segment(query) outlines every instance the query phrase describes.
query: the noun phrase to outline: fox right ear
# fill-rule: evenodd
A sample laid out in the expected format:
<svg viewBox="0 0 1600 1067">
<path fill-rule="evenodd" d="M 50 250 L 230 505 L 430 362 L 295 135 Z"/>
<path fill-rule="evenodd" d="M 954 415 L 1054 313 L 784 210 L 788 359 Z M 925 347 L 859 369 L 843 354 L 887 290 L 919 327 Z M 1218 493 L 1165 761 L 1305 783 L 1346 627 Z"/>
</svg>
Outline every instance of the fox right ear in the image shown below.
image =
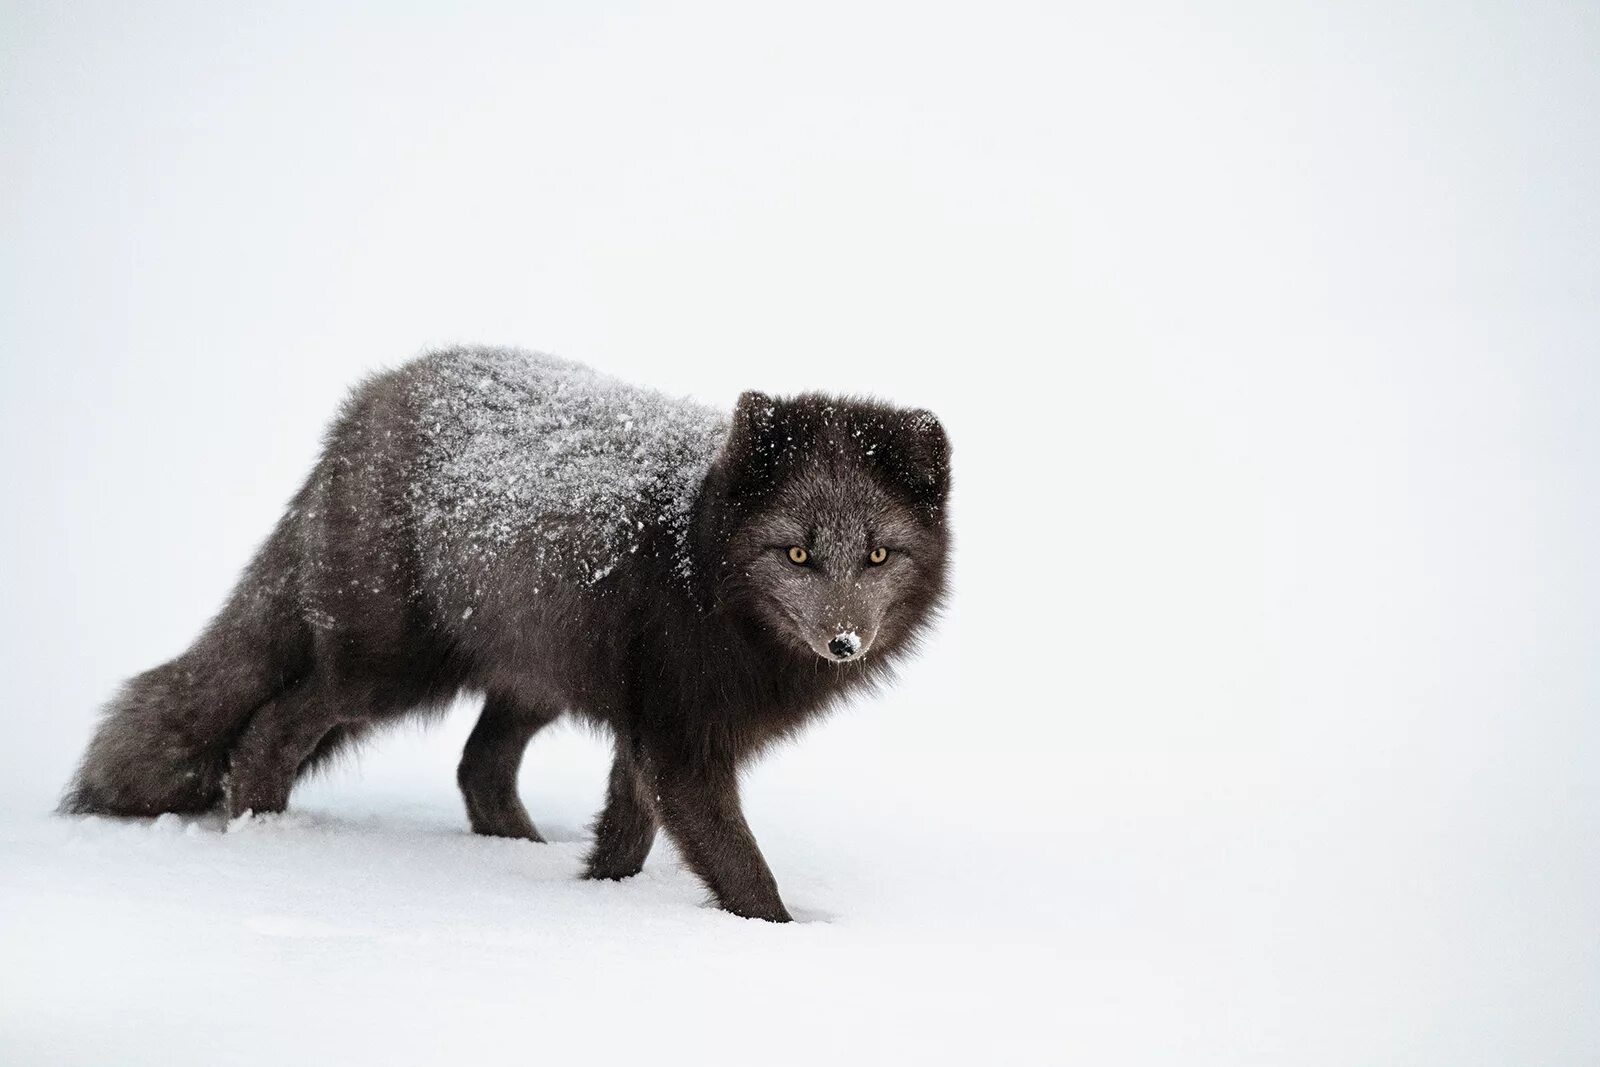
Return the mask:
<svg viewBox="0 0 1600 1067">
<path fill-rule="evenodd" d="M 782 452 L 775 431 L 778 402 L 766 393 L 752 390 L 741 394 L 735 407 L 727 441 L 722 451 L 722 465 L 729 478 L 729 487 L 733 496 L 741 496 L 770 487 L 775 483 Z"/>
<path fill-rule="evenodd" d="M 775 401 L 767 394 L 759 391 L 751 390 L 741 394 L 735 407 L 726 448 L 727 453 L 745 463 L 763 450 L 764 443 L 770 439 L 776 411 Z"/>
<path fill-rule="evenodd" d="M 762 391 L 748 390 L 740 394 L 735 407 L 733 421 L 733 432 L 736 436 L 742 430 L 757 434 L 770 426 L 776 411 L 776 404 L 772 397 Z"/>
</svg>

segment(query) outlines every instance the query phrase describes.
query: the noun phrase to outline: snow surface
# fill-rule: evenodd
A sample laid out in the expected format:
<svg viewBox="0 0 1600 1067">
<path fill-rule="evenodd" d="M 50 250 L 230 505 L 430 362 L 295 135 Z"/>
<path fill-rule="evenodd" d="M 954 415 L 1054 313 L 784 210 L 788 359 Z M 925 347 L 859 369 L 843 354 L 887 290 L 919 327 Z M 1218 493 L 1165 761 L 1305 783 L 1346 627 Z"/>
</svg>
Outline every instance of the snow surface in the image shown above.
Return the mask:
<svg viewBox="0 0 1600 1067">
<path fill-rule="evenodd" d="M 873 779 L 864 763 L 830 783 L 786 781 L 757 790 L 752 819 L 799 922 L 786 927 L 735 918 L 704 906 L 704 893 L 663 848 L 635 880 L 597 884 L 578 880 L 587 808 L 598 804 L 603 768 L 575 733 L 539 762 L 557 779 L 529 781 L 531 806 L 552 845 L 471 837 L 442 776 L 409 775 L 393 789 L 325 788 L 280 818 L 223 828 L 217 818 L 8 820 L 0 831 L 0 934 L 8 959 L 3 1014 L 8 1063 L 102 1064 L 108 1048 L 122 1064 L 272 1063 L 305 1042 L 326 1062 L 459 1063 L 476 1057 L 598 1055 L 606 1062 L 1053 1062 L 1077 1049 L 1117 1048 L 1204 1063 L 1201 1047 L 1243 1052 L 1263 1035 L 1233 1034 L 1229 1014 L 1268 991 L 1249 897 L 1233 899 L 1213 842 L 1166 830 L 1130 848 L 1113 826 L 1072 831 L 1079 860 L 1066 863 L 1066 836 L 978 826 L 938 801 L 923 807 L 900 766 L 866 813 L 850 797 Z M 1176 1024 L 1154 1033 L 1139 1024 L 1155 1010 Z"/>
<path fill-rule="evenodd" d="M 524 1049 L 528 1056 L 600 1055 L 603 1061 L 804 1063 L 877 1060 L 972 1062 L 992 1055 L 1037 1062 L 1061 1053 L 1063 932 L 1055 851 L 1004 858 L 944 819 L 880 823 L 864 833 L 850 810 L 792 782 L 782 804 L 756 802 L 753 819 L 798 921 L 788 927 L 740 919 L 706 906 L 704 892 L 662 845 L 638 877 L 616 884 L 579 880 L 589 810 L 599 804 L 604 758 L 588 736 L 574 732 L 542 740 L 544 777 L 524 775 L 535 815 L 551 845 L 470 836 L 444 773 L 407 773 L 374 794 L 372 781 L 316 786 L 284 816 L 222 824 L 219 817 L 137 820 L 12 818 L 0 825 L 0 936 L 9 976 L 0 1009 L 6 1063 L 98 1064 L 112 1048 L 119 1064 L 273 1063 L 307 1043 L 319 1062 L 458 1063 Z M 448 728 L 425 739 L 445 753 L 461 740 Z M 998 900 L 996 882 L 1033 878 Z M 784 817 L 791 805 L 812 811 L 805 820 Z"/>
<path fill-rule="evenodd" d="M 669 847 L 660 843 L 640 876 L 615 884 L 578 879 L 588 821 L 601 802 L 607 752 L 591 734 L 559 726 L 532 747 L 522 789 L 548 846 L 469 835 L 449 774 L 474 710 L 464 706 L 441 727 L 387 737 L 361 760 L 298 793 L 287 815 L 224 827 L 218 817 L 115 821 L 14 814 L 0 818 L 0 1049 L 7 1064 L 138 1065 L 329 1063 L 449 1064 L 581 1055 L 609 1063 L 1104 1063 L 1113 1064 L 1582 1063 L 1590 956 L 1569 936 L 1586 894 L 1575 872 L 1561 873 L 1552 831 L 1477 816 L 1469 839 L 1522 875 L 1459 860 L 1462 836 L 1399 795 L 1299 787 L 1234 756 L 1032 756 L 976 736 L 952 744 L 915 736 L 938 694 L 914 682 L 896 698 L 850 710 L 754 770 L 745 784 L 749 817 L 798 922 L 780 927 L 715 911 Z"/>
</svg>

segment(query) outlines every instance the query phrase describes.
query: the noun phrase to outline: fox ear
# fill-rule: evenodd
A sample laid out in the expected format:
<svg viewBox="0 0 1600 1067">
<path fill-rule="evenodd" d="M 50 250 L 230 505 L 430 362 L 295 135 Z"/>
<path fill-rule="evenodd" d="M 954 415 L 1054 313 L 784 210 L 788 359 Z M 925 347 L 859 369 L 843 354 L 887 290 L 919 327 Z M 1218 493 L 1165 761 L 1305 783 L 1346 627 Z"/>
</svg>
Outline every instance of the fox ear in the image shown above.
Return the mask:
<svg viewBox="0 0 1600 1067">
<path fill-rule="evenodd" d="M 775 480 L 780 456 L 775 432 L 778 404 L 772 397 L 762 392 L 751 390 L 741 394 L 735 407 L 727 440 L 723 448 L 721 459 L 731 495 L 744 496 L 769 488 Z"/>
<path fill-rule="evenodd" d="M 943 426 L 933 413 L 925 409 L 914 409 L 903 413 L 894 459 L 897 474 L 921 503 L 934 510 L 943 507 L 948 497 L 950 482 L 950 445 Z"/>
<path fill-rule="evenodd" d="M 759 391 L 751 390 L 741 393 L 734 410 L 729 434 L 725 450 L 731 456 L 746 460 L 760 452 L 764 441 L 769 438 L 776 412 L 776 404 L 769 395 Z"/>
<path fill-rule="evenodd" d="M 776 410 L 776 404 L 772 397 L 762 391 L 748 390 L 740 394 L 734 410 L 733 423 L 733 430 L 736 435 L 742 430 L 748 431 L 757 430 L 770 425 Z"/>
</svg>

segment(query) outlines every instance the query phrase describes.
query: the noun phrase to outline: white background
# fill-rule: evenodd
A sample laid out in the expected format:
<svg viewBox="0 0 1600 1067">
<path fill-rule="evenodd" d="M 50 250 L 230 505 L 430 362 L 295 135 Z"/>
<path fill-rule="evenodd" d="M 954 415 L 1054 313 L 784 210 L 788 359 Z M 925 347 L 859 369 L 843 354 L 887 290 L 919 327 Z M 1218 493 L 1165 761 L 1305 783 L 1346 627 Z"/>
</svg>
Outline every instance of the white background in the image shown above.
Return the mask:
<svg viewBox="0 0 1600 1067">
<path fill-rule="evenodd" d="M 218 1033 L 249 1035 L 229 1056 L 280 1062 L 297 1040 L 411 1060 L 697 1050 L 703 1062 L 1008 1056 L 1035 1062 L 1591 1063 L 1600 1055 L 1600 504 L 1599 11 L 1586 3 L 692 6 L 6 3 L 0 11 L 0 583 L 0 809 L 0 1054 L 26 1062 L 216 1062 Z M 452 340 L 521 344 L 576 357 L 624 378 L 727 405 L 744 388 L 862 392 L 936 410 L 955 447 L 956 600 L 935 639 L 892 694 L 851 706 L 748 777 L 751 821 L 803 926 L 778 931 L 707 911 L 666 848 L 634 883 L 597 888 L 572 881 L 603 778 L 604 743 L 576 732 L 540 740 L 523 788 L 555 846 L 466 839 L 450 776 L 471 709 L 430 731 L 400 731 L 296 798 L 304 820 L 237 836 L 43 818 L 117 681 L 179 652 L 218 603 L 314 457 L 323 422 L 360 375 Z"/>
</svg>

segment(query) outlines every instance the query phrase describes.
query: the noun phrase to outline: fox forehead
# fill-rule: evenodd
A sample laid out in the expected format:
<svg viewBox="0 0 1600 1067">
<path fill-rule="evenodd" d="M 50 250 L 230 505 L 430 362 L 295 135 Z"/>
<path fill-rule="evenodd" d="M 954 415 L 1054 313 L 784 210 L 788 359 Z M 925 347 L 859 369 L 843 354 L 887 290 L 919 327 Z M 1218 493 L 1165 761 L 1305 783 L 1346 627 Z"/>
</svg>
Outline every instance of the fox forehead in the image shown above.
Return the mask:
<svg viewBox="0 0 1600 1067">
<path fill-rule="evenodd" d="M 807 545 L 819 550 L 853 548 L 865 544 L 899 545 L 918 539 L 922 528 L 908 509 L 867 475 L 859 474 L 846 478 L 812 475 L 799 477 L 746 525 L 746 535 L 770 545 Z"/>
</svg>

